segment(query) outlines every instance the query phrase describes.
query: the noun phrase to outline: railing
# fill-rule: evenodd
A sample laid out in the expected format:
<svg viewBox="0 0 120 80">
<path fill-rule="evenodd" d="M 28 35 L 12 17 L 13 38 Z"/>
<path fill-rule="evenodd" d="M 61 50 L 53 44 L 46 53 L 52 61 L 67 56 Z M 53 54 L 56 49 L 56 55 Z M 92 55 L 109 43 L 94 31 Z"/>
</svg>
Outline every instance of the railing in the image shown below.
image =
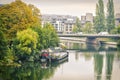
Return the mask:
<svg viewBox="0 0 120 80">
<path fill-rule="evenodd" d="M 58 34 L 59 37 L 88 37 L 101 38 L 120 38 L 120 34 L 109 34 L 105 35 L 93 34 Z"/>
</svg>

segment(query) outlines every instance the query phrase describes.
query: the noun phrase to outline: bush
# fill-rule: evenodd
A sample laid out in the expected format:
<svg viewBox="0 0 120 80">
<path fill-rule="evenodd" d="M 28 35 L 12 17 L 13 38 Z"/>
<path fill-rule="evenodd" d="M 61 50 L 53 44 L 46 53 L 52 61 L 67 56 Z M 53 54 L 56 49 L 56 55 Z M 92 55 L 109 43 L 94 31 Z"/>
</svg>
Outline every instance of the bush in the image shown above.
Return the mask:
<svg viewBox="0 0 120 80">
<path fill-rule="evenodd" d="M 120 40 L 118 40 L 117 45 L 118 46 L 120 46 Z"/>
</svg>

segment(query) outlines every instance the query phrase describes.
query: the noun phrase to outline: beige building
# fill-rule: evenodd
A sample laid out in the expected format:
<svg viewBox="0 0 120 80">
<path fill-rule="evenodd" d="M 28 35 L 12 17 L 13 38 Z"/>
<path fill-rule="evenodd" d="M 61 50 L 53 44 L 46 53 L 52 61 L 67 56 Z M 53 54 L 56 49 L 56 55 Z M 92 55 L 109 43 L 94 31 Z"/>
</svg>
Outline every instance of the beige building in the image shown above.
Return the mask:
<svg viewBox="0 0 120 80">
<path fill-rule="evenodd" d="M 86 16 L 81 16 L 81 24 L 83 27 L 86 22 Z"/>
<path fill-rule="evenodd" d="M 69 34 L 72 33 L 74 25 L 76 21 L 77 17 L 66 15 L 42 15 L 42 26 L 44 26 L 44 24 L 49 23 L 51 23 L 54 27 L 58 33 L 62 34 L 64 33 L 67 34 L 65 33 Z"/>
<path fill-rule="evenodd" d="M 81 16 L 81 23 L 83 27 L 84 27 L 84 26 L 87 22 L 91 22 L 93 25 L 93 22 L 94 18 L 92 13 L 86 13 L 86 15 L 85 16 Z"/>
<path fill-rule="evenodd" d="M 91 13 L 86 13 L 86 22 L 91 22 L 93 25 L 93 14 Z"/>
<path fill-rule="evenodd" d="M 116 26 L 120 25 L 120 13 L 116 13 L 115 18 L 115 24 Z"/>
<path fill-rule="evenodd" d="M 75 23 L 75 20 L 74 22 L 72 18 L 71 21 L 69 18 L 66 22 L 65 20 L 64 27 L 64 33 L 70 34 L 71 33 L 72 33 Z"/>
</svg>

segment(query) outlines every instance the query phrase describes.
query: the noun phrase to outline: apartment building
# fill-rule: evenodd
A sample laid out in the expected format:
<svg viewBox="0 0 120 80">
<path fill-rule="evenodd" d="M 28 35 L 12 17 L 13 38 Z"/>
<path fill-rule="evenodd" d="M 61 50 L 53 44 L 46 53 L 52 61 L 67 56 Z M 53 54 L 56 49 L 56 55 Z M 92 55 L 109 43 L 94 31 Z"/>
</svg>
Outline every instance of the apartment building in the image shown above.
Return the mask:
<svg viewBox="0 0 120 80">
<path fill-rule="evenodd" d="M 65 33 L 69 33 L 67 34 L 72 33 L 74 25 L 75 25 L 76 19 L 77 17 L 72 16 L 68 15 L 50 15 L 46 14 L 48 15 L 42 15 L 42 26 L 44 26 L 44 24 L 49 23 L 51 23 L 54 27 L 58 33 L 62 34 Z"/>
<path fill-rule="evenodd" d="M 93 22 L 94 18 L 92 13 L 86 13 L 86 15 L 82 16 L 81 17 L 81 25 L 84 27 L 87 22 L 89 22 L 93 24 Z"/>
</svg>

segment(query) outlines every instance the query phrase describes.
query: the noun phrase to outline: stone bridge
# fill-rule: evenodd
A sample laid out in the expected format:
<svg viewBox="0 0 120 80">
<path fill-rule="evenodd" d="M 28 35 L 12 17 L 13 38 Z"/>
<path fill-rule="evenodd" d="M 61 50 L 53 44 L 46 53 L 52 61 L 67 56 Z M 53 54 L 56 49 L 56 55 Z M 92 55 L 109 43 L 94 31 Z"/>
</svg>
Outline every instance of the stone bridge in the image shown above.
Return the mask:
<svg viewBox="0 0 120 80">
<path fill-rule="evenodd" d="M 86 37 L 86 42 L 91 43 L 99 44 L 99 41 L 95 38 L 107 38 L 120 39 L 120 34 L 110 34 L 106 35 L 92 34 L 58 34 L 59 37 L 74 37 L 72 38 L 76 37 L 80 38 L 81 37 Z"/>
</svg>

